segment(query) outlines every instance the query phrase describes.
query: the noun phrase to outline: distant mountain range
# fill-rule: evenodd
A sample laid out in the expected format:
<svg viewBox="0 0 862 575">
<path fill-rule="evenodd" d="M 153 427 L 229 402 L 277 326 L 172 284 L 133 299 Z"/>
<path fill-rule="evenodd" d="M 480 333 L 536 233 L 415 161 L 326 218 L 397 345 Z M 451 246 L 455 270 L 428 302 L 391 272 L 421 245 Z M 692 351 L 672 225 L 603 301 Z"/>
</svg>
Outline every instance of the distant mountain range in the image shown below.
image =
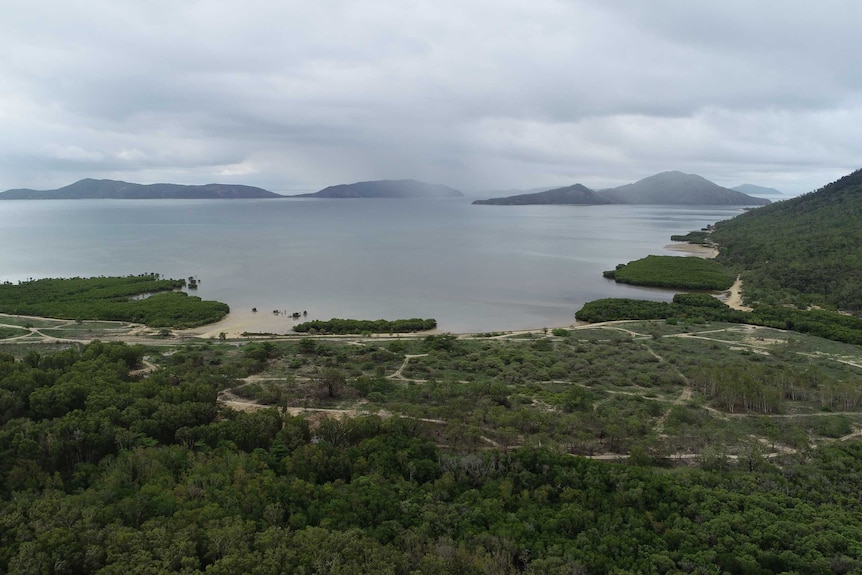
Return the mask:
<svg viewBox="0 0 862 575">
<path fill-rule="evenodd" d="M 782 195 L 784 193 L 774 188 L 760 186 L 752 184 L 742 184 L 729 189 L 751 195 L 759 196 L 766 195 Z"/>
<path fill-rule="evenodd" d="M 298 195 L 293 197 L 335 198 L 339 199 L 350 198 L 417 198 L 421 197 L 432 198 L 448 198 L 463 197 L 463 194 L 459 191 L 444 185 L 430 184 L 410 179 L 403 180 L 387 180 L 369 181 L 331 186 L 314 193 Z"/>
<path fill-rule="evenodd" d="M 654 175 L 631 184 L 599 191 L 593 191 L 579 184 L 532 194 L 523 194 L 501 198 L 493 198 L 486 200 L 478 200 L 472 203 L 482 205 L 520 205 L 543 204 L 580 205 L 620 204 L 693 205 L 765 205 L 771 201 L 719 186 L 700 176 L 673 171 Z"/>
<path fill-rule="evenodd" d="M 290 198 L 459 198 L 464 196 L 460 191 L 444 185 L 426 183 L 410 179 L 368 181 L 331 186 L 317 192 L 292 196 L 283 196 L 258 187 L 230 184 L 185 185 L 163 183 L 145 185 L 113 180 L 87 178 L 56 190 L 13 189 L 0 193 L 0 200 L 31 199 L 199 199 Z M 664 172 L 624 186 L 596 191 L 579 184 L 559 188 L 475 201 L 474 204 L 498 205 L 553 205 L 650 204 L 685 205 L 763 205 L 771 202 L 740 191 L 747 188 L 753 194 L 781 194 L 776 190 L 745 184 L 738 190 L 724 188 L 699 176 L 677 172 Z"/>
<path fill-rule="evenodd" d="M 87 178 L 58 189 L 52 190 L 13 189 L 0 193 L 0 200 L 33 199 L 55 200 L 60 199 L 229 199 L 252 198 L 279 198 L 284 196 L 259 188 L 250 186 L 226 184 L 184 185 L 163 183 L 146 185 L 106 179 L 100 180 Z"/>
</svg>

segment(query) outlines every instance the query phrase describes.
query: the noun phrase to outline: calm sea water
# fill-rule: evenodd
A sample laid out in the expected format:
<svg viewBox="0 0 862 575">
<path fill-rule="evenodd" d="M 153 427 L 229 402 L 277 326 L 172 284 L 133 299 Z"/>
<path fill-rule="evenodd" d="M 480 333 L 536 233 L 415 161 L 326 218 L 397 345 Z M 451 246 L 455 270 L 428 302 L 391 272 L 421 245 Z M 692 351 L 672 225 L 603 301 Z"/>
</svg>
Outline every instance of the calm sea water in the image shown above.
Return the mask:
<svg viewBox="0 0 862 575">
<path fill-rule="evenodd" d="M 270 317 L 268 331 L 290 331 L 291 320 L 272 316 L 272 310 L 308 311 L 308 319 L 435 317 L 442 330 L 457 332 L 549 327 L 571 324 L 576 310 L 586 301 L 603 297 L 633 297 L 667 300 L 672 293 L 621 286 L 602 278 L 602 271 L 649 254 L 663 254 L 671 234 L 684 233 L 739 214 L 738 208 L 654 206 L 472 206 L 468 200 L 148 200 L 0 201 L 0 280 L 16 281 L 29 278 L 136 274 L 150 271 L 177 278 L 196 276 L 202 281 L 197 296 L 227 302 L 235 314 L 249 313 L 253 306 Z"/>
</svg>

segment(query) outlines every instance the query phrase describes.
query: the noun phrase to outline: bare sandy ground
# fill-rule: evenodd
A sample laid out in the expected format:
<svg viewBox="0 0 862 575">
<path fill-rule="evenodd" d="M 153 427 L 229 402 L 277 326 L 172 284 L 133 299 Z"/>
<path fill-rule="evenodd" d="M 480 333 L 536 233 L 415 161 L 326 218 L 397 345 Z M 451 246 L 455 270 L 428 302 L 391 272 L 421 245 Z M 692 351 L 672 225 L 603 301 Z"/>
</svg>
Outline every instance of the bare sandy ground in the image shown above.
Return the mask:
<svg viewBox="0 0 862 575">
<path fill-rule="evenodd" d="M 718 254 L 718 249 L 700 245 L 681 242 L 664 246 L 664 249 L 669 251 L 680 252 L 690 256 L 694 256 L 708 259 L 715 258 Z"/>
<path fill-rule="evenodd" d="M 743 311 L 751 311 L 752 307 L 744 306 L 741 293 L 742 287 L 742 279 L 738 276 L 728 292 L 724 300 L 724 303 L 733 309 Z"/>
<path fill-rule="evenodd" d="M 281 314 L 277 315 L 270 312 L 232 311 L 225 318 L 218 322 L 211 324 L 178 332 L 184 334 L 204 338 L 218 338 L 220 333 L 224 333 L 227 338 L 233 339 L 242 337 L 242 333 L 262 333 L 280 335 L 286 335 L 293 334 L 292 327 L 305 319 L 295 320 L 289 316 Z"/>
</svg>

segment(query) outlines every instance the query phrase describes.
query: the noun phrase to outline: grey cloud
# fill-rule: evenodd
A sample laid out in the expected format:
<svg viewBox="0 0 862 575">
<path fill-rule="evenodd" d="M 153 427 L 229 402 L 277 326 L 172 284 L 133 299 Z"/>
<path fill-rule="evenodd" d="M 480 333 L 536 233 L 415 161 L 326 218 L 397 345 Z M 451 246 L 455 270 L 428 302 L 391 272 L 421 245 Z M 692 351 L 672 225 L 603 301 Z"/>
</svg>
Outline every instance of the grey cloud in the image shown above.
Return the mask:
<svg viewBox="0 0 862 575">
<path fill-rule="evenodd" d="M 694 172 L 730 185 L 745 181 L 803 192 L 849 171 L 862 151 L 862 139 L 846 128 L 862 117 L 862 73 L 854 62 L 856 30 L 862 7 L 852 0 L 832 0 L 814 5 L 796 1 L 698 3 L 675 1 L 538 0 L 528 3 L 426 1 L 388 2 L 228 0 L 178 3 L 166 0 L 124 2 L 35 0 L 6 8 L 0 26 L 5 48 L 0 60 L 0 188 L 67 183 L 78 176 L 119 177 L 136 181 L 238 181 L 277 190 L 304 190 L 360 179 L 414 177 L 470 189 L 528 187 L 582 182 L 588 185 L 624 183 L 668 168 Z"/>
</svg>

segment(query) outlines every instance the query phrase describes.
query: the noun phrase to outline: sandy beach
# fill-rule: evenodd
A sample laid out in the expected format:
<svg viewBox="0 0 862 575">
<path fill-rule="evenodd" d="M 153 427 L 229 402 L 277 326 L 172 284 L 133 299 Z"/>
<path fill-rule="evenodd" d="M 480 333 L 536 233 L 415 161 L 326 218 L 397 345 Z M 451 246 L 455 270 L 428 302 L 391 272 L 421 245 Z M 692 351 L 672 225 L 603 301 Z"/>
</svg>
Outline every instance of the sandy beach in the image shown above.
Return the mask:
<svg viewBox="0 0 862 575">
<path fill-rule="evenodd" d="M 680 252 L 686 255 L 709 259 L 714 258 L 718 255 L 718 249 L 711 247 L 695 244 L 681 242 L 664 246 L 664 249 L 675 252 Z"/>
<path fill-rule="evenodd" d="M 293 326 L 306 320 L 301 318 L 295 320 L 289 315 L 260 311 L 256 312 L 241 310 L 239 311 L 232 311 L 221 321 L 203 326 L 182 331 L 182 333 L 204 338 L 218 338 L 219 334 L 224 333 L 227 338 L 241 338 L 243 333 L 286 335 L 295 334 L 292 330 Z"/>
</svg>

